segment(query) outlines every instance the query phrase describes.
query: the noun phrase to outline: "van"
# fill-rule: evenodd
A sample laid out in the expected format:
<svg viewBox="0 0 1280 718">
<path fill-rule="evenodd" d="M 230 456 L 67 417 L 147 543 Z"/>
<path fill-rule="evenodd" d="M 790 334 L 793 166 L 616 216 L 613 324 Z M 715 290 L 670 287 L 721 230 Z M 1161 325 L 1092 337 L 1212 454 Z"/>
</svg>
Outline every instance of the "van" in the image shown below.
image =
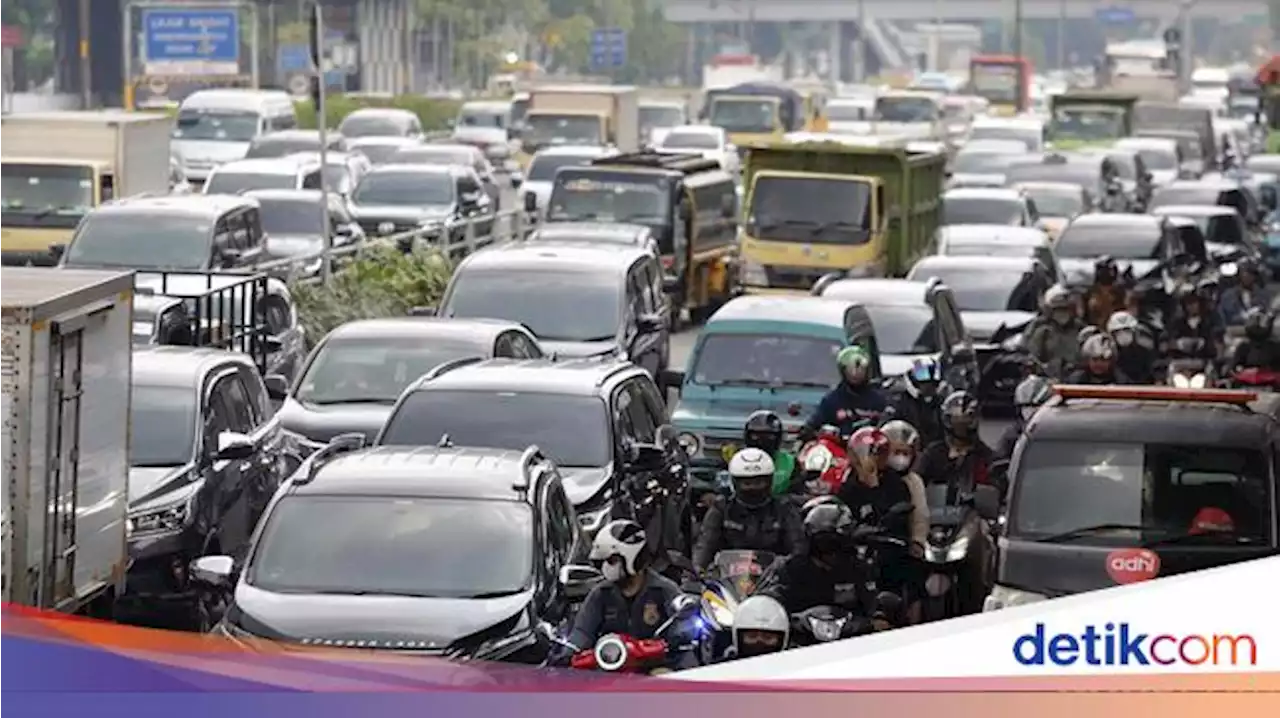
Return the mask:
<svg viewBox="0 0 1280 718">
<path fill-rule="evenodd" d="M 298 123 L 292 98 L 284 91 L 223 88 L 200 90 L 191 94 L 180 105 L 172 135 L 172 151 L 181 163 L 188 179 L 203 182 L 213 168 L 226 162 L 243 158 L 253 140 L 265 133 L 296 128 Z"/>
</svg>

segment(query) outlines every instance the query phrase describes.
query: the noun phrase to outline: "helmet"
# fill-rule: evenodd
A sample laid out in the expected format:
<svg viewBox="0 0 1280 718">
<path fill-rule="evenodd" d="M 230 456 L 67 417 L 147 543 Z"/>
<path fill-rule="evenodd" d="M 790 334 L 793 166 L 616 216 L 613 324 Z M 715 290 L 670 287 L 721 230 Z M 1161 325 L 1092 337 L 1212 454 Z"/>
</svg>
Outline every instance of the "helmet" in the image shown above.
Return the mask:
<svg viewBox="0 0 1280 718">
<path fill-rule="evenodd" d="M 622 576 L 634 576 L 641 570 L 641 557 L 646 544 L 646 535 L 643 529 L 638 523 L 628 520 L 615 520 L 604 526 L 595 537 L 589 557 L 593 561 L 620 564 Z"/>
<path fill-rule="evenodd" d="M 884 424 L 880 430 L 889 441 L 896 444 L 906 444 L 918 450 L 920 442 L 920 434 L 917 429 L 905 420 L 895 419 Z"/>
<path fill-rule="evenodd" d="M 1081 355 L 1086 360 L 1109 360 L 1114 358 L 1116 354 L 1116 348 L 1114 340 L 1108 335 L 1104 333 L 1098 333 L 1086 339 L 1081 348 Z"/>
<path fill-rule="evenodd" d="M 1048 401 L 1052 394 L 1052 384 L 1047 378 L 1033 374 L 1022 380 L 1014 390 L 1014 405 L 1021 419 L 1025 423 L 1041 405 Z"/>
<path fill-rule="evenodd" d="M 1044 308 L 1051 312 L 1057 310 L 1070 309 L 1074 308 L 1073 298 L 1070 290 L 1060 284 L 1055 284 L 1047 290 L 1043 296 L 1042 301 Z"/>
<path fill-rule="evenodd" d="M 803 524 L 806 537 L 814 544 L 814 539 L 826 535 L 845 539 L 852 535 L 854 528 L 854 519 L 852 511 L 843 502 L 833 497 L 822 497 L 809 502 L 813 504 L 805 514 Z"/>
<path fill-rule="evenodd" d="M 865 349 L 859 346 L 846 346 L 837 353 L 836 358 L 837 365 L 843 377 L 848 370 L 857 369 L 867 373 L 871 364 L 871 356 Z"/>
<path fill-rule="evenodd" d="M 1205 301 L 1215 301 L 1219 287 L 1217 281 L 1211 278 L 1200 279 L 1195 286 L 1195 294 Z"/>
<path fill-rule="evenodd" d="M 1247 337 L 1254 341 L 1266 341 L 1270 336 L 1274 319 L 1270 313 L 1258 307 L 1252 307 L 1245 313 L 1244 322 L 1244 330 Z"/>
<path fill-rule="evenodd" d="M 729 460 L 728 471 L 734 483 L 735 499 L 749 506 L 763 505 L 770 499 L 775 465 L 769 454 L 758 448 L 749 447 L 740 450 Z"/>
<path fill-rule="evenodd" d="M 940 364 L 931 358 L 913 360 L 912 369 L 907 373 L 906 392 L 914 398 L 931 399 L 935 396 L 942 381 L 942 370 Z"/>
<path fill-rule="evenodd" d="M 1102 333 L 1102 331 L 1097 326 L 1089 325 L 1080 330 L 1077 335 L 1077 342 L 1082 346 L 1089 339 Z"/>
<path fill-rule="evenodd" d="M 790 617 L 786 610 L 775 598 L 762 594 L 755 594 L 745 599 L 738 607 L 733 617 L 733 643 L 737 657 L 742 658 L 783 650 L 788 647 L 790 628 Z"/>
<path fill-rule="evenodd" d="M 760 449 L 770 454 L 778 451 L 781 446 L 784 434 L 784 429 L 782 421 L 775 413 L 765 410 L 760 410 L 751 414 L 746 421 L 744 432 L 744 446 Z"/>
<path fill-rule="evenodd" d="M 1119 346 L 1128 346 L 1137 341 L 1138 335 L 1142 329 L 1140 324 L 1136 317 L 1125 311 L 1117 311 L 1112 314 L 1107 323 L 1106 330 L 1116 341 Z"/>
<path fill-rule="evenodd" d="M 948 396 L 941 406 L 941 419 L 944 430 L 953 437 L 965 439 L 977 437 L 979 418 L 979 405 L 977 399 L 965 391 L 957 391 Z"/>
<path fill-rule="evenodd" d="M 1109 256 L 1104 255 L 1098 258 L 1094 264 L 1094 272 L 1095 280 L 1101 283 L 1110 283 L 1115 281 L 1118 277 L 1118 269 L 1115 260 Z"/>
<path fill-rule="evenodd" d="M 852 434 L 848 442 L 848 450 L 850 454 L 860 457 L 877 456 L 887 451 L 889 447 L 889 439 L 880 429 L 873 427 L 863 427 Z"/>
</svg>

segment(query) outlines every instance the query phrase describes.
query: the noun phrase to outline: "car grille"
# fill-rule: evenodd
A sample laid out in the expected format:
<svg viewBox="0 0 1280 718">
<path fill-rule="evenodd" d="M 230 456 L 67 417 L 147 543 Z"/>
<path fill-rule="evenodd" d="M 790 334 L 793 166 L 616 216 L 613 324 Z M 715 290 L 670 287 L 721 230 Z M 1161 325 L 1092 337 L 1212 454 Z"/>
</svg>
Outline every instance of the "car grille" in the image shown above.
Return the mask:
<svg viewBox="0 0 1280 718">
<path fill-rule="evenodd" d="M 389 234 L 397 234 L 409 231 L 418 228 L 417 223 L 412 222 L 387 220 L 383 219 L 360 219 L 358 223 L 366 235 L 374 237 Z M 388 233 L 380 231 L 379 227 L 388 223 L 394 225 L 394 230 Z"/>
<path fill-rule="evenodd" d="M 773 288 L 796 289 L 809 290 L 826 271 L 821 269 L 772 266 L 766 268 L 766 274 L 769 280 L 769 286 Z"/>
<path fill-rule="evenodd" d="M 704 459 L 722 460 L 722 456 L 721 452 L 726 445 L 731 444 L 739 445 L 741 442 L 735 437 L 717 437 L 703 436 L 703 443 L 702 454 Z"/>
</svg>

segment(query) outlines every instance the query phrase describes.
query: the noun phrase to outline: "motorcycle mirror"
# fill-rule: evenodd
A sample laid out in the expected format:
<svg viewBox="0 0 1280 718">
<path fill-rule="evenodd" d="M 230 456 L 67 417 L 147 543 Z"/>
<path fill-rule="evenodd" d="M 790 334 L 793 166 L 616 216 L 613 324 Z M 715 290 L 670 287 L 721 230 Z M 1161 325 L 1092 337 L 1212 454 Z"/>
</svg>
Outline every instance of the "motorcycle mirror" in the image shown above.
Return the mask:
<svg viewBox="0 0 1280 718">
<path fill-rule="evenodd" d="M 700 608 L 701 600 L 698 596 L 691 593 L 682 593 L 673 598 L 670 606 L 673 616 L 688 616 Z"/>
</svg>

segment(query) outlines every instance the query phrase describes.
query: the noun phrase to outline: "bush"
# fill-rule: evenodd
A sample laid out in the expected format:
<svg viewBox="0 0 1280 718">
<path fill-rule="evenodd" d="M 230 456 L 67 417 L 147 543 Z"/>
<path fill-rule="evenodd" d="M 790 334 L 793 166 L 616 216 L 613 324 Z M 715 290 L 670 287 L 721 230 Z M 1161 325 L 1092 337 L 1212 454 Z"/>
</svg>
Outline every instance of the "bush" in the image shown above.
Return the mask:
<svg viewBox="0 0 1280 718">
<path fill-rule="evenodd" d="M 1269 154 L 1273 154 L 1280 153 L 1280 131 L 1271 130 L 1267 135 L 1266 148 L 1266 152 Z"/>
<path fill-rule="evenodd" d="M 418 116 L 424 130 L 428 132 L 448 129 L 450 121 L 456 117 L 462 102 L 458 100 L 439 98 L 428 98 L 418 95 L 401 95 L 390 97 L 376 97 L 341 95 L 334 94 L 325 97 L 328 127 L 333 128 L 338 126 L 342 119 L 355 110 L 364 107 L 392 107 L 409 110 Z M 310 99 L 295 101 L 300 128 L 315 129 L 315 112 Z"/>
<path fill-rule="evenodd" d="M 335 328 L 350 321 L 362 319 L 404 316 L 414 307 L 438 305 L 454 268 L 448 258 L 435 250 L 421 249 L 405 254 L 394 248 L 376 247 L 364 253 L 355 261 L 334 274 L 328 284 L 295 283 L 291 288 L 301 324 L 305 328 L 309 342 L 317 342 Z"/>
</svg>

